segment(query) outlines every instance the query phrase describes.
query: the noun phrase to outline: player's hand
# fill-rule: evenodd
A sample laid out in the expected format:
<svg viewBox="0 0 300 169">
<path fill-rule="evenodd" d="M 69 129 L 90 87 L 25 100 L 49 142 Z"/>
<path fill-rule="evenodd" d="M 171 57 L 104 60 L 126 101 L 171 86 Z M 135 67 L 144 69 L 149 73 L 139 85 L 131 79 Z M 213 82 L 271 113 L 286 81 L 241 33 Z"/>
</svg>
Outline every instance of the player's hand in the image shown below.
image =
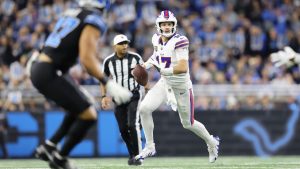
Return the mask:
<svg viewBox="0 0 300 169">
<path fill-rule="evenodd" d="M 145 89 L 145 93 L 146 95 L 151 88 L 148 82 L 147 85 L 143 88 Z"/>
<path fill-rule="evenodd" d="M 159 73 L 160 71 L 160 74 L 165 76 L 169 76 L 173 75 L 173 68 L 160 68 L 162 67 L 158 64 L 159 63 L 151 58 L 147 61 L 147 62 L 151 64 L 156 68 Z"/>
<path fill-rule="evenodd" d="M 107 109 L 110 107 L 110 103 L 111 99 L 108 97 L 103 97 L 101 101 L 101 107 L 106 110 Z"/>
<path fill-rule="evenodd" d="M 156 68 L 158 72 L 160 72 L 160 68 L 161 70 L 159 63 L 158 65 L 157 61 L 153 60 L 153 58 L 150 58 L 146 63 L 151 65 Z"/>
<path fill-rule="evenodd" d="M 139 64 L 145 69 L 146 69 L 146 63 L 141 63 L 143 64 Z"/>
<path fill-rule="evenodd" d="M 284 47 L 284 50 L 281 50 L 277 52 L 271 54 L 271 61 L 274 63 L 276 67 L 281 67 L 279 66 L 286 65 L 288 67 L 292 66 L 294 63 L 294 61 L 296 57 L 300 58 L 300 55 L 295 52 L 292 48 L 288 47 Z"/>
<path fill-rule="evenodd" d="M 132 96 L 132 94 L 128 89 L 124 88 L 112 80 L 109 80 L 106 85 L 107 92 L 112 96 L 117 105 L 123 104 L 129 102 Z"/>
</svg>

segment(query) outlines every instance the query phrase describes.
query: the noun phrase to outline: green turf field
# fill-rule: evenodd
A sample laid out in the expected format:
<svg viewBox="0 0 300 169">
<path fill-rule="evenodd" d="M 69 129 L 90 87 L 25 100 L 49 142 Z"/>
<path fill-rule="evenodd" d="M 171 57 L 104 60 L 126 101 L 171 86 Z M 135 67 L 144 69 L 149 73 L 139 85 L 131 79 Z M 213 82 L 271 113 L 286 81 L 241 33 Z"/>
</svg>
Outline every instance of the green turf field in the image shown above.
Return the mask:
<svg viewBox="0 0 300 169">
<path fill-rule="evenodd" d="M 111 158 L 73 159 L 73 162 L 77 164 L 80 169 L 125 169 L 129 168 L 162 169 L 300 169 L 300 156 L 279 156 L 265 159 L 261 159 L 256 157 L 225 157 L 221 157 L 213 164 L 208 163 L 207 157 L 159 157 L 147 158 L 142 166 L 135 167 L 131 167 L 127 166 L 127 158 Z M 27 160 L 0 160 L 0 169 L 5 169 L 3 168 L 12 169 L 23 169 L 27 168 L 36 169 L 48 168 L 46 163 L 38 160 L 32 159 Z"/>
</svg>

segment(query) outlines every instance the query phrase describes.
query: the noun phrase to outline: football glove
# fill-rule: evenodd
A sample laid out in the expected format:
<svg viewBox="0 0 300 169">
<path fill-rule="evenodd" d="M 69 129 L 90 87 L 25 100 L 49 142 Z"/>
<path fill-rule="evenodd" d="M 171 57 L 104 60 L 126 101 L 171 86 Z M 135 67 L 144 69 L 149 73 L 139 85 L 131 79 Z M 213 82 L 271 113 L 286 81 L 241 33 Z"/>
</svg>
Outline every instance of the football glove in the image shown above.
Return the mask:
<svg viewBox="0 0 300 169">
<path fill-rule="evenodd" d="M 157 69 L 157 71 L 161 73 L 161 74 L 165 76 L 169 76 L 173 75 L 173 68 L 161 68 L 161 66 L 157 63 L 158 62 L 152 59 L 154 58 L 151 58 L 145 63 L 150 64 Z"/>
<path fill-rule="evenodd" d="M 146 63 L 145 61 L 146 69 L 148 69 L 152 66 L 156 68 L 158 72 L 159 71 L 160 73 L 160 67 L 157 61 L 156 60 L 155 61 L 152 57 L 148 59 Z"/>
<path fill-rule="evenodd" d="M 106 89 L 108 93 L 112 96 L 114 100 L 117 105 L 123 104 L 129 102 L 132 96 L 132 94 L 128 89 L 124 88 L 112 80 L 109 80 L 106 85 Z"/>
<path fill-rule="evenodd" d="M 295 64 L 295 63 L 300 64 L 300 54 L 295 52 L 293 49 L 287 46 L 283 48 L 285 49 L 271 54 L 271 60 L 275 65 L 277 67 L 281 67 L 279 66 L 286 65 L 288 67 L 289 67 Z"/>
</svg>

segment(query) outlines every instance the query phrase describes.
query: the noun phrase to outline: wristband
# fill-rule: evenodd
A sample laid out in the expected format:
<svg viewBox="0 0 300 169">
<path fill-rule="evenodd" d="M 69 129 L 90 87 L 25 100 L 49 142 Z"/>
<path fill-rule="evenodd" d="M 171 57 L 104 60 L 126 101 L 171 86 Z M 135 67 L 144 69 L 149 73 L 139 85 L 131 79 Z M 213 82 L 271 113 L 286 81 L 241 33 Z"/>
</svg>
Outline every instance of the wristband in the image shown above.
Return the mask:
<svg viewBox="0 0 300 169">
<path fill-rule="evenodd" d="M 164 68 L 166 69 L 161 69 L 161 74 L 167 76 L 173 75 L 173 68 Z"/>
</svg>

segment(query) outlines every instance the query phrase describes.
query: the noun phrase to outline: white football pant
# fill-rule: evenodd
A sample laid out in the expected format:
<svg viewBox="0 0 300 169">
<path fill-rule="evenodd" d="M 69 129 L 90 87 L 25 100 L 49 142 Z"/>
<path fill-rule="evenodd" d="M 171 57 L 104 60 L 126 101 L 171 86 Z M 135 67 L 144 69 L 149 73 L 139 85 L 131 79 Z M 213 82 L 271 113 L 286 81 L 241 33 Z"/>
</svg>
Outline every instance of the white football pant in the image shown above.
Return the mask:
<svg viewBox="0 0 300 169">
<path fill-rule="evenodd" d="M 194 120 L 194 102 L 193 91 L 191 82 L 188 84 L 176 85 L 176 89 L 173 85 L 172 87 L 177 103 L 178 112 L 180 117 L 181 123 L 185 129 L 191 130 L 193 132 L 198 136 L 205 140 L 206 144 L 210 144 L 213 142 L 213 138 L 208 132 L 202 123 L 198 122 L 199 121 Z M 149 91 L 139 106 L 139 110 L 141 118 L 141 122 L 143 127 L 146 139 L 146 145 L 153 145 L 154 143 L 153 135 L 154 125 L 153 121 L 152 112 L 156 110 L 162 103 L 166 103 L 170 98 L 168 99 L 169 94 L 166 92 L 169 92 L 168 87 L 165 81 L 162 77 Z"/>
</svg>

